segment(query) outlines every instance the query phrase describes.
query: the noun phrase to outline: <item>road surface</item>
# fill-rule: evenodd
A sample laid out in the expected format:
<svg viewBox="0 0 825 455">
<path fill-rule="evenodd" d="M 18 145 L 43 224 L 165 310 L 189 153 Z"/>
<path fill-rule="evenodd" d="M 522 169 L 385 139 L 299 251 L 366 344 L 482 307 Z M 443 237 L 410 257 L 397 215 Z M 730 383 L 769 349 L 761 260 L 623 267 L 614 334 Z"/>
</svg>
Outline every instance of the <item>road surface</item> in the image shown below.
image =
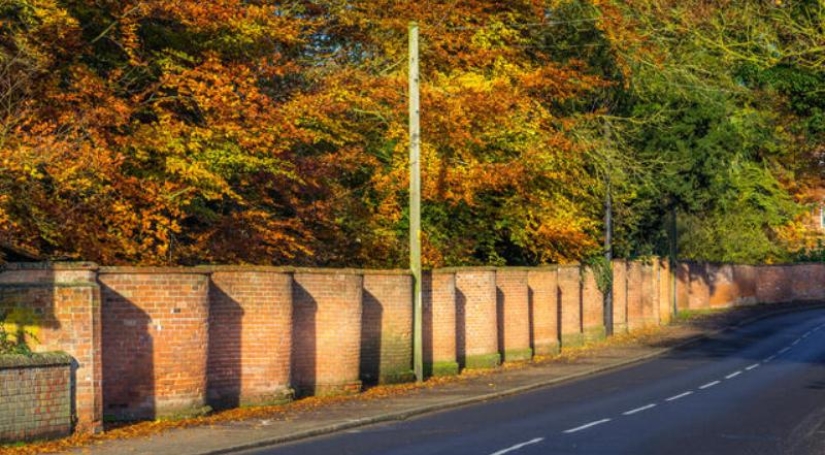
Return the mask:
<svg viewBox="0 0 825 455">
<path fill-rule="evenodd" d="M 379 454 L 384 455 L 442 454 L 446 455 L 667 454 L 825 455 L 825 310 L 817 309 L 769 318 L 634 366 L 508 398 L 437 413 L 407 421 L 372 426 L 333 435 L 241 453 L 247 455 Z"/>
</svg>

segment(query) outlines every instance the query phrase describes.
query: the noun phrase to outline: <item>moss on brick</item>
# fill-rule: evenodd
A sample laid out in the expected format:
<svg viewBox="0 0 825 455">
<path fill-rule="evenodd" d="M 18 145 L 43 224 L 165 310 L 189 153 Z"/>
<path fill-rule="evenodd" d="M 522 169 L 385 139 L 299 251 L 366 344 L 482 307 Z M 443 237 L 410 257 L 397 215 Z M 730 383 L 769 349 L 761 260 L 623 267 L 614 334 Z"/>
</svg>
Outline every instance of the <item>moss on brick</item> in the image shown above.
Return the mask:
<svg viewBox="0 0 825 455">
<path fill-rule="evenodd" d="M 601 326 L 599 327 L 594 327 L 585 329 L 584 334 L 583 333 L 585 342 L 589 342 L 600 341 L 606 338 L 606 331 L 605 327 Z"/>
<path fill-rule="evenodd" d="M 464 367 L 467 369 L 478 369 L 495 368 L 501 364 L 501 357 L 499 353 L 495 353 L 493 354 L 484 354 L 467 356 L 464 363 Z"/>
<path fill-rule="evenodd" d="M 457 362 L 445 361 L 439 361 L 441 362 L 425 363 L 423 364 L 424 375 L 429 377 L 448 376 L 453 376 L 459 374 L 459 365 Z"/>
<path fill-rule="evenodd" d="M 561 334 L 561 344 L 562 348 L 576 347 L 581 346 L 585 344 L 585 337 L 583 333 L 570 333 L 566 334 Z"/>
<path fill-rule="evenodd" d="M 503 361 L 507 362 L 528 361 L 532 359 L 533 355 L 533 350 L 530 348 L 525 348 L 523 349 L 519 349 L 505 350 L 503 356 Z"/>
<path fill-rule="evenodd" d="M 560 344 L 556 340 L 551 342 L 541 343 L 536 343 L 534 347 L 535 353 L 537 355 L 544 356 L 555 355 L 560 352 Z"/>
</svg>

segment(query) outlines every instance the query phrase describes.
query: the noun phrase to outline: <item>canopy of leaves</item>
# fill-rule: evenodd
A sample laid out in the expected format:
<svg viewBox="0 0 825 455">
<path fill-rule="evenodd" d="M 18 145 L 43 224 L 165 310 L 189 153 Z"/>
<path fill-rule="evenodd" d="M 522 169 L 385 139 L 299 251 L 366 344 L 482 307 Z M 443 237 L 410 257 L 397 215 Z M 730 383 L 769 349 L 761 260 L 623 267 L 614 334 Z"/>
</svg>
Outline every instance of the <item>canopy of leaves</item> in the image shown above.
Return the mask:
<svg viewBox="0 0 825 455">
<path fill-rule="evenodd" d="M 821 183 L 825 105 L 822 101 L 822 1 L 748 2 L 578 0 L 446 1 L 182 0 L 0 0 L 0 233 L 14 244 L 52 258 L 80 258 L 108 264 L 190 264 L 211 262 L 388 267 L 406 265 L 408 228 L 407 29 L 410 20 L 421 24 L 424 258 L 428 266 L 475 264 L 534 264 L 580 260 L 598 253 L 604 230 L 601 200 L 609 190 L 616 202 L 616 248 L 619 255 L 663 253 L 666 213 L 678 210 L 684 230 L 679 244 L 686 258 L 775 262 L 798 246 L 798 208 Z"/>
</svg>

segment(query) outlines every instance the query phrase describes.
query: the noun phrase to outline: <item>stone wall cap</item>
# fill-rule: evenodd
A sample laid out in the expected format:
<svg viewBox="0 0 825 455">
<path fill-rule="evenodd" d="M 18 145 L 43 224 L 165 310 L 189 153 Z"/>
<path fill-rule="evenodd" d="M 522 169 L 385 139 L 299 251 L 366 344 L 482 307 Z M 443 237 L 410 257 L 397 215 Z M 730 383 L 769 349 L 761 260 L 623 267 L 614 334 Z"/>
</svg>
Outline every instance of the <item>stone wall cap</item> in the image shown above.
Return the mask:
<svg viewBox="0 0 825 455">
<path fill-rule="evenodd" d="M 159 267 L 149 266 L 145 267 L 135 266 L 117 266 L 113 267 L 101 267 L 98 272 L 100 275 L 113 274 L 127 274 L 150 275 L 158 274 L 175 275 L 202 275 L 207 276 L 213 273 L 209 270 L 193 267 Z"/>
<path fill-rule="evenodd" d="M 47 353 L 35 353 L 30 355 L 10 354 L 0 355 L 0 368 L 42 367 L 55 366 L 68 366 L 72 364 L 73 359 L 70 355 L 63 352 L 49 352 Z"/>
<path fill-rule="evenodd" d="M 335 275 L 363 275 L 363 270 L 354 268 L 322 268 L 302 267 L 298 267 L 294 269 L 294 273 L 299 274 L 312 274 Z"/>
<path fill-rule="evenodd" d="M 364 269 L 360 271 L 365 275 L 379 275 L 402 276 L 412 276 L 412 271 L 408 269 Z"/>
</svg>

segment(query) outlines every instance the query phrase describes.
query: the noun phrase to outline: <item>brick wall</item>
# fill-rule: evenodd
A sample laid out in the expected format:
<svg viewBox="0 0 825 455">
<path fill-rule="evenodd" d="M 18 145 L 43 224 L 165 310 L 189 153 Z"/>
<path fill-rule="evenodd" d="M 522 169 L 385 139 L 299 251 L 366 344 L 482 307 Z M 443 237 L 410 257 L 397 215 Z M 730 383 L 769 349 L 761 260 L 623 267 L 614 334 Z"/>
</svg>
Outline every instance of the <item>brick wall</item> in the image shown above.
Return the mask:
<svg viewBox="0 0 825 455">
<path fill-rule="evenodd" d="M 606 335 L 604 316 L 604 297 L 601 291 L 599 290 L 595 273 L 591 268 L 585 268 L 582 272 L 582 332 L 586 341 L 594 341 L 603 339 Z"/>
<path fill-rule="evenodd" d="M 57 438 L 67 436 L 72 433 L 72 406 L 71 393 L 72 370 L 71 366 L 72 358 L 66 354 L 45 354 L 32 357 L 18 356 L 0 356 L 0 443 L 28 440 Z"/>
<path fill-rule="evenodd" d="M 813 301 L 825 299 L 825 285 L 825 264 L 818 263 L 816 264 L 799 264 L 790 266 L 790 273 L 793 278 L 791 285 L 791 299 L 798 301 Z"/>
<path fill-rule="evenodd" d="M 415 377 L 412 368 L 412 346 L 413 310 L 411 300 L 413 289 L 413 276 L 407 271 L 365 271 L 363 278 L 363 310 L 361 335 L 360 372 L 362 381 L 369 383 L 396 383 L 413 381 Z"/>
<path fill-rule="evenodd" d="M 764 266 L 758 268 L 757 277 L 757 301 L 765 303 L 781 303 L 791 300 L 792 292 L 792 277 L 788 276 L 789 267 L 785 266 Z"/>
<path fill-rule="evenodd" d="M 456 336 L 457 350 L 457 358 L 460 365 L 467 368 L 487 368 L 496 366 L 500 364 L 497 312 L 496 274 L 493 268 L 466 268 L 456 270 L 456 320 L 457 332 Z"/>
<path fill-rule="evenodd" d="M 340 270 L 298 270 L 294 275 L 293 298 L 293 357 L 292 368 L 293 386 L 300 395 L 324 395 L 356 393 L 362 389 L 359 377 L 361 332 L 363 276 L 356 271 Z"/>
<path fill-rule="evenodd" d="M 646 327 L 655 326 L 659 324 L 658 294 L 659 290 L 658 279 L 658 260 L 651 260 L 643 262 L 641 267 L 642 279 L 642 291 L 641 295 L 642 307 L 642 315 L 641 326 Z"/>
<path fill-rule="evenodd" d="M 292 343 L 292 273 L 288 270 L 265 267 L 213 267 L 209 291 L 209 347 L 207 369 L 209 404 L 214 407 L 219 408 L 279 403 L 291 399 L 290 374 Z"/>
<path fill-rule="evenodd" d="M 531 337 L 533 350 L 536 355 L 553 355 L 558 353 L 560 348 L 559 335 L 559 316 L 557 268 L 546 267 L 529 270 L 528 277 L 530 312 L 532 316 L 531 325 Z"/>
<path fill-rule="evenodd" d="M 638 261 L 627 261 L 627 327 L 629 332 L 639 328 L 644 327 L 644 315 L 643 296 L 644 292 L 643 285 L 643 264 Z"/>
<path fill-rule="evenodd" d="M 102 430 L 102 381 L 100 288 L 96 282 L 97 265 L 84 263 L 54 263 L 50 264 L 6 264 L 4 273 L 0 273 L 0 313 L 19 316 L 37 338 L 30 346 L 37 352 L 64 351 L 72 357 L 75 382 L 75 401 L 73 411 L 76 431 L 80 433 L 94 433 Z M 11 322 L 20 322 L 11 317 Z"/>
<path fill-rule="evenodd" d="M 664 325 L 670 324 L 673 316 L 672 287 L 673 285 L 669 260 L 667 259 L 658 259 L 658 311 L 659 321 Z"/>
<path fill-rule="evenodd" d="M 528 270 L 517 268 L 498 268 L 495 273 L 496 281 L 497 309 L 499 344 L 498 350 L 502 355 L 502 360 L 506 362 L 530 360 L 533 354 L 531 344 L 530 325 L 531 317 L 528 282 Z"/>
<path fill-rule="evenodd" d="M 425 374 L 434 376 L 453 375 L 459 373 L 459 366 L 457 361 L 456 340 L 457 331 L 456 316 L 456 296 L 455 271 L 436 270 L 429 272 L 425 272 L 422 277 L 422 326 L 423 359 Z"/>
<path fill-rule="evenodd" d="M 627 264 L 625 260 L 612 260 L 613 279 L 612 283 L 613 299 L 613 330 L 614 334 L 624 333 L 628 331 L 627 324 L 628 281 L 627 272 Z"/>
<path fill-rule="evenodd" d="M 99 275 L 103 298 L 103 382 L 104 414 L 119 419 L 148 419 L 196 414 L 202 412 L 206 405 L 209 306 L 208 297 L 208 272 L 179 268 L 102 268 Z"/>
<path fill-rule="evenodd" d="M 578 265 L 567 265 L 558 267 L 558 288 L 560 311 L 560 339 L 562 348 L 580 345 L 584 342 L 584 336 L 582 331 L 581 286 L 581 273 Z"/>
</svg>

